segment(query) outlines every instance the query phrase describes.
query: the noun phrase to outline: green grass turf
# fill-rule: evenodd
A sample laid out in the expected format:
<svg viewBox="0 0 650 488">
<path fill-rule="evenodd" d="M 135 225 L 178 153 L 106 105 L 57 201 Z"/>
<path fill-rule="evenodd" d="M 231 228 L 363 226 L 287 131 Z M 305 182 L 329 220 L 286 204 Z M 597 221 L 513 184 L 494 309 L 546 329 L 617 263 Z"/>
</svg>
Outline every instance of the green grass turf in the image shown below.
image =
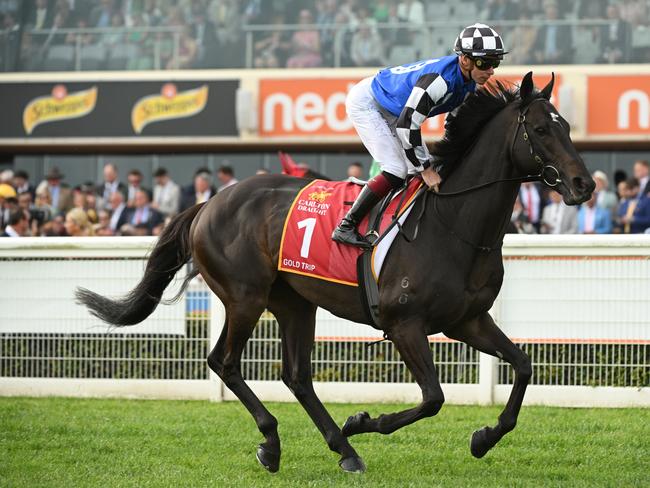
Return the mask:
<svg viewBox="0 0 650 488">
<path fill-rule="evenodd" d="M 650 409 L 571 409 L 524 407 L 517 428 L 481 460 L 472 458 L 467 444 L 472 430 L 495 422 L 501 407 L 444 406 L 437 417 L 421 421 L 388 436 L 369 434 L 353 437 L 352 442 L 369 467 L 364 475 L 344 474 L 337 465 L 338 455 L 329 451 L 314 425 L 298 404 L 267 404 L 279 421 L 283 451 L 280 472 L 269 475 L 255 460 L 255 448 L 262 439 L 247 411 L 238 403 L 213 403 L 194 401 L 154 401 L 0 398 L 0 486 L 14 487 L 145 486 L 195 487 L 328 486 L 359 486 L 378 487 L 431 486 L 466 487 L 567 486 L 650 487 Z M 373 415 L 405 408 L 401 405 L 327 405 L 339 425 L 351 414 L 365 408 Z"/>
</svg>

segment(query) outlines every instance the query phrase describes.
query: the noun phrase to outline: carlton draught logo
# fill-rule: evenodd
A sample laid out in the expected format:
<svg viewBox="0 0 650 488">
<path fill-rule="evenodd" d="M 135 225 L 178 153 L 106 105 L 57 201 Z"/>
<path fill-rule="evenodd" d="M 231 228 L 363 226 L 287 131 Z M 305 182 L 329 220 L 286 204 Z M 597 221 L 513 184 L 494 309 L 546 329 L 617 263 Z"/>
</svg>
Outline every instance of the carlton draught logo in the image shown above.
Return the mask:
<svg viewBox="0 0 650 488">
<path fill-rule="evenodd" d="M 91 113 L 94 109 L 96 104 L 98 89 L 94 86 L 86 90 L 69 93 L 64 85 L 55 85 L 50 95 L 35 98 L 28 103 L 23 112 L 23 124 L 26 134 L 31 134 L 35 127 L 44 123 L 79 118 Z"/>
<path fill-rule="evenodd" d="M 320 190 L 322 191 L 313 192 L 308 195 L 309 199 L 314 200 L 321 204 L 324 203 L 327 198 L 333 194 L 324 190 Z"/>
<path fill-rule="evenodd" d="M 204 85 L 198 88 L 180 92 L 177 91 L 177 87 L 172 83 L 168 83 L 162 86 L 161 93 L 144 97 L 137 101 L 132 109 L 131 118 L 132 126 L 135 133 L 140 134 L 145 127 L 152 123 L 167 120 L 191 117 L 199 113 L 205 108 L 208 97 L 208 86 Z"/>
<path fill-rule="evenodd" d="M 326 187 L 320 186 L 313 187 L 313 191 L 308 194 L 306 199 L 302 197 L 298 199 L 296 208 L 300 211 L 322 215 L 326 215 L 331 205 L 330 203 L 326 203 L 326 200 L 332 195 L 332 191 Z"/>
</svg>

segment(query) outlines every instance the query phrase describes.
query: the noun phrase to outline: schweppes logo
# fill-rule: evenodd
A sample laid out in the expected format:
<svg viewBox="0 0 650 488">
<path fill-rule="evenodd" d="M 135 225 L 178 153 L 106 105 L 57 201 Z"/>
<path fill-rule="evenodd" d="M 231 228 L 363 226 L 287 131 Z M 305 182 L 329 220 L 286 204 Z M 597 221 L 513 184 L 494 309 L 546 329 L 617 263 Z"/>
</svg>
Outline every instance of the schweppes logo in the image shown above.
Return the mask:
<svg viewBox="0 0 650 488">
<path fill-rule="evenodd" d="M 50 95 L 38 97 L 30 101 L 25 108 L 23 114 L 23 124 L 26 134 L 31 134 L 35 127 L 44 123 L 77 118 L 85 116 L 94 110 L 96 103 L 98 90 L 96 86 L 85 90 L 72 93 L 68 93 L 65 85 L 55 85 Z"/>
<path fill-rule="evenodd" d="M 136 102 L 132 110 L 131 117 L 132 126 L 135 133 L 140 134 L 145 127 L 150 124 L 158 121 L 190 117 L 201 112 L 205 108 L 208 97 L 208 86 L 204 85 L 198 88 L 181 92 L 177 92 L 176 86 L 172 83 L 168 83 L 162 86 L 160 94 L 147 96 L 140 99 Z"/>
<path fill-rule="evenodd" d="M 322 191 L 313 192 L 308 195 L 308 199 L 316 201 L 320 203 L 324 203 L 327 198 L 333 194 L 330 191 L 329 193 L 325 190 L 320 190 Z"/>
</svg>

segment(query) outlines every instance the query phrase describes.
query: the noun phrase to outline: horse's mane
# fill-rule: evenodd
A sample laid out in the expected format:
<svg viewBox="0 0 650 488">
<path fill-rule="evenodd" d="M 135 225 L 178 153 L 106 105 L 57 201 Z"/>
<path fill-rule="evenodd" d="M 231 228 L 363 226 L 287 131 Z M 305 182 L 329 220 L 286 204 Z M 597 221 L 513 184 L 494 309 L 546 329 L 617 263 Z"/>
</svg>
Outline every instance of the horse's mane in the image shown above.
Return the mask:
<svg viewBox="0 0 650 488">
<path fill-rule="evenodd" d="M 453 168 L 463 155 L 474 143 L 481 128 L 493 117 L 510 103 L 519 99 L 519 89 L 507 87 L 498 81 L 496 86 L 492 86 L 488 89 L 481 89 L 471 95 L 453 112 L 448 115 L 445 125 L 445 133 L 443 139 L 435 143 L 432 150 L 432 154 L 445 163 L 446 168 Z M 540 92 L 536 91 L 527 101 L 540 97 Z"/>
</svg>

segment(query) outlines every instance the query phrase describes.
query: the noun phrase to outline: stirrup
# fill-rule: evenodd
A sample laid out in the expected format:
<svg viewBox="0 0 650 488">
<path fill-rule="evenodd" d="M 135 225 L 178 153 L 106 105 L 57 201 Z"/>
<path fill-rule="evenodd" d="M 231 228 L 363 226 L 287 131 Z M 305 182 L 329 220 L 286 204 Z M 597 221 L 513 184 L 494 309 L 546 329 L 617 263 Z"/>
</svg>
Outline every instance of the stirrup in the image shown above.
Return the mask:
<svg viewBox="0 0 650 488">
<path fill-rule="evenodd" d="M 373 247 L 375 242 L 376 242 L 379 237 L 379 233 L 375 230 L 370 230 L 372 231 L 369 231 L 365 234 L 364 239 L 369 243 L 370 247 Z"/>
<path fill-rule="evenodd" d="M 372 247 L 372 244 L 362 236 L 359 233 L 356 228 L 349 230 L 351 231 L 346 232 L 337 227 L 332 234 L 332 240 L 339 243 L 356 247 L 364 248 L 368 248 Z"/>
</svg>

